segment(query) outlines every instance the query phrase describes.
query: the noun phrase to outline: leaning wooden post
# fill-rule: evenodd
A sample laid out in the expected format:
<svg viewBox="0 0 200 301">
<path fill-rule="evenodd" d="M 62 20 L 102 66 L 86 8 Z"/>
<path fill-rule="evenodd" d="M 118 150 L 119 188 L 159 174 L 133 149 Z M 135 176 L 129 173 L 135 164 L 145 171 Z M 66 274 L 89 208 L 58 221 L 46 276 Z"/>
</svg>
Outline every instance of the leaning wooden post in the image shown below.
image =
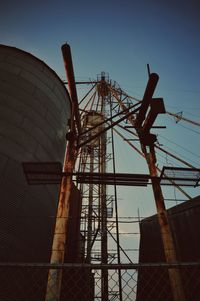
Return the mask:
<svg viewBox="0 0 200 301">
<path fill-rule="evenodd" d="M 160 231 L 164 249 L 165 258 L 167 263 L 177 263 L 177 258 L 175 246 L 172 233 L 171 231 L 167 213 L 161 188 L 160 183 L 157 172 L 156 163 L 156 157 L 155 153 L 154 144 L 156 140 L 156 136 L 150 133 L 153 124 L 158 114 L 162 114 L 166 112 L 165 110 L 164 103 L 162 98 L 153 98 L 154 91 L 156 87 L 159 77 L 156 73 L 149 73 L 149 78 L 143 98 L 139 112 L 134 123 L 136 129 L 138 134 L 143 152 L 147 162 L 150 174 L 152 181 L 152 185 L 154 196 L 157 212 Z M 179 269 L 172 269 L 171 267 L 168 271 L 171 288 L 174 301 L 185 301 L 185 296 L 182 283 L 180 271 Z"/>
<path fill-rule="evenodd" d="M 72 174 L 73 172 L 77 154 L 77 141 L 76 128 L 79 133 L 80 131 L 80 121 L 78 111 L 78 103 L 75 84 L 72 60 L 71 53 L 69 45 L 66 44 L 62 46 L 62 51 L 67 75 L 70 93 L 72 105 L 71 106 L 71 110 L 70 129 L 67 135 L 68 144 L 67 144 L 63 170 L 63 175 L 61 183 L 59 197 L 57 213 L 53 241 L 51 257 L 50 264 L 60 264 L 64 263 L 65 249 L 66 242 L 68 230 L 69 218 L 69 213 L 70 201 L 72 186 Z M 62 269 L 50 269 L 49 271 L 45 301 L 59 301 L 60 299 L 62 279 Z"/>
<path fill-rule="evenodd" d="M 69 205 L 71 193 L 72 185 L 72 175 L 67 175 L 62 177 L 62 180 L 60 190 L 58 206 L 56 220 L 55 229 L 52 248 L 51 259 L 50 264 L 60 264 L 64 263 L 65 248 L 67 229 L 69 218 Z M 59 301 L 60 297 L 62 277 L 62 269 L 51 269 L 49 271 L 47 288 L 46 297 L 45 301 Z M 64 172 L 71 174 L 73 172 L 74 162 L 74 156 L 73 145 L 71 141 L 69 141 L 66 156 Z"/>
<path fill-rule="evenodd" d="M 158 219 L 164 250 L 165 257 L 167 263 L 177 263 L 177 257 L 172 233 L 171 231 L 167 213 L 164 202 L 164 200 L 157 172 L 156 165 L 156 158 L 155 154 L 154 145 L 150 145 L 150 152 L 145 154 L 146 159 L 148 164 L 150 174 L 152 178 L 152 186 L 157 212 Z M 181 277 L 180 270 L 176 268 L 169 268 L 168 271 L 170 284 L 171 286 L 173 298 L 174 301 L 185 301 L 185 296 L 182 282 Z"/>
</svg>

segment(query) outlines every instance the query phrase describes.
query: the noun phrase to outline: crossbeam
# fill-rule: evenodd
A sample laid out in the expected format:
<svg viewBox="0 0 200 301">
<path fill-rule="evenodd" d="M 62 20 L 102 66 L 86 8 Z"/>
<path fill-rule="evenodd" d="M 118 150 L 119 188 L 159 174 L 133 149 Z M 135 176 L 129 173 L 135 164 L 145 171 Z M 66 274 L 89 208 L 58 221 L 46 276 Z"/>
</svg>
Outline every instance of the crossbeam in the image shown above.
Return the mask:
<svg viewBox="0 0 200 301">
<path fill-rule="evenodd" d="M 200 174 L 200 169 L 187 168 L 171 167 L 163 167 L 163 171 L 162 171 L 160 176 L 156 177 L 153 177 L 148 174 L 122 173 L 99 173 L 81 172 L 67 173 L 62 171 L 62 167 L 60 162 L 24 162 L 23 167 L 24 171 L 28 184 L 33 185 L 56 184 L 60 184 L 63 176 L 74 176 L 77 183 L 81 183 L 90 184 L 90 183 L 97 184 L 115 185 L 124 186 L 146 186 L 152 184 L 152 179 L 157 179 L 160 184 L 166 186 L 180 185 L 181 186 L 191 186 L 195 187 L 199 186 Z"/>
</svg>

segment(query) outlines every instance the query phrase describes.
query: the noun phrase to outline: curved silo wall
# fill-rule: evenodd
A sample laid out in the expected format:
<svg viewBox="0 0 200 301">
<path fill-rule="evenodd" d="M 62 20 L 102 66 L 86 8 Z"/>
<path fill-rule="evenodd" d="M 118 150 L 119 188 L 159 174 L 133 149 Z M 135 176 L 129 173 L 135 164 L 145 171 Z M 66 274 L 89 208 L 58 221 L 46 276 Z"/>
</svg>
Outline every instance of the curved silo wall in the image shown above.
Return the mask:
<svg viewBox="0 0 200 301">
<path fill-rule="evenodd" d="M 22 162 L 53 162 L 58 161 L 63 162 L 65 150 L 65 136 L 67 129 L 67 122 L 70 117 L 70 101 L 68 93 L 63 84 L 55 72 L 44 63 L 32 55 L 16 48 L 0 45 L 0 247 L 0 261 L 29 262 L 47 262 L 49 259 L 52 240 L 59 189 L 58 185 L 49 185 L 31 186 L 26 183 L 25 175 L 23 173 Z"/>
</svg>

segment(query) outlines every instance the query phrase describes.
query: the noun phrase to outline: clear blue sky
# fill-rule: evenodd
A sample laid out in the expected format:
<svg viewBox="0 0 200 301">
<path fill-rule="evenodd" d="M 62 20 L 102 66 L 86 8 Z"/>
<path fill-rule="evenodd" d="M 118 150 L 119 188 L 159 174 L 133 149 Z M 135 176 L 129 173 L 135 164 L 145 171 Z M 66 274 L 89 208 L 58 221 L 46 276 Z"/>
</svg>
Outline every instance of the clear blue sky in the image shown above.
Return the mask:
<svg viewBox="0 0 200 301">
<path fill-rule="evenodd" d="M 102 71 L 109 72 L 111 78 L 116 81 L 131 95 L 142 98 L 147 80 L 146 64 L 149 63 L 152 71 L 159 73 L 160 79 L 156 94 L 164 99 L 168 111 L 177 112 L 183 110 L 185 116 L 198 121 L 200 114 L 199 100 L 200 96 L 200 20 L 199 16 L 200 10 L 200 4 L 198 0 L 168 0 L 111 0 L 95 1 L 88 0 L 82 1 L 72 0 L 48 1 L 40 0 L 30 1 L 20 0 L 14 1 L 8 0 L 1 3 L 0 18 L 0 43 L 17 47 L 30 52 L 46 62 L 51 67 L 64 79 L 65 75 L 60 48 L 63 43 L 67 42 L 71 45 L 76 77 L 79 80 L 93 78 Z M 185 156 L 199 164 L 198 151 L 200 147 L 199 135 L 187 129 L 182 128 L 178 123 L 177 127 L 180 131 L 174 130 L 175 122 L 166 117 L 161 125 L 167 125 L 169 132 L 158 132 L 178 144 L 179 143 L 198 155 L 196 157 L 186 151 Z M 176 145 L 170 144 L 176 151 L 183 152 Z M 164 144 L 170 143 L 160 137 L 160 142 Z M 194 129 L 199 132 L 199 127 Z"/>
<path fill-rule="evenodd" d="M 175 92 L 186 91 L 199 92 L 200 64 L 199 56 L 200 50 L 200 23 L 199 19 L 200 3 L 196 0 L 181 1 L 149 0 L 136 1 L 132 0 L 73 1 L 65 0 L 55 1 L 41 0 L 29 1 L 22 0 L 14 1 L 9 0 L 1 2 L 0 23 L 0 42 L 18 47 L 29 51 L 43 59 L 61 75 L 64 75 L 60 50 L 61 44 L 67 41 L 72 46 L 76 77 L 94 77 L 103 70 L 109 72 L 111 77 L 133 93 L 141 96 L 146 80 L 146 63 L 150 64 L 153 71 L 157 72 L 161 78 L 160 85 L 164 92 L 169 91 L 173 97 L 169 102 L 173 103 L 177 102 Z M 185 96 L 182 103 L 187 106 Z M 187 101 L 191 95 L 187 93 Z M 196 106 L 198 101 L 196 96 Z"/>
</svg>

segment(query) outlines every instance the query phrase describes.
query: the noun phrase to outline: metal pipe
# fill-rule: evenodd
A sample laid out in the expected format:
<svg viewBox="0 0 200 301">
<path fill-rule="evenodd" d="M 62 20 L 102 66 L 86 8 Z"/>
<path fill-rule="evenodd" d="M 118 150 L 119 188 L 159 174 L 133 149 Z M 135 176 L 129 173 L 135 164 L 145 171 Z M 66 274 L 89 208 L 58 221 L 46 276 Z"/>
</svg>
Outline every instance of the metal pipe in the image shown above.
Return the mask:
<svg viewBox="0 0 200 301">
<path fill-rule="evenodd" d="M 79 144 L 78 147 L 81 147 L 90 142 L 101 135 L 102 134 L 111 128 L 118 124 L 122 121 L 124 120 L 133 114 L 137 112 L 139 108 L 138 108 L 133 111 L 128 113 L 124 116 L 118 120 L 114 122 L 105 128 L 104 128 L 95 135 L 92 136 L 92 137 L 85 141 Z"/>
<path fill-rule="evenodd" d="M 64 263 L 65 248 L 67 228 L 69 220 L 69 207 L 72 185 L 72 175 L 64 176 L 63 175 L 60 190 L 58 205 L 56 221 L 54 234 L 53 241 L 51 257 L 50 263 L 53 264 Z M 59 301 L 60 299 L 61 288 L 62 276 L 62 270 L 49 270 L 47 288 L 45 301 Z M 74 167 L 74 161 L 73 144 L 69 143 L 66 155 L 65 162 L 65 168 L 66 172 L 72 172 Z"/>
<path fill-rule="evenodd" d="M 190 200 L 192 199 L 185 191 L 171 180 L 169 180 L 176 188 Z M 144 154 L 139 150 L 134 145 L 128 141 L 126 141 L 128 144 L 142 156 L 145 158 Z M 120 127 L 133 134 L 133 135 L 138 137 L 138 135 L 137 135 L 131 131 L 118 125 Z M 125 137 L 121 134 L 115 129 L 113 130 L 121 137 L 122 137 L 123 140 L 124 138 Z M 157 171 L 161 172 L 161 171 L 158 166 L 156 167 Z"/>
<path fill-rule="evenodd" d="M 155 149 L 156 148 L 160 150 L 166 154 L 177 160 L 182 163 L 191 168 L 194 168 L 195 170 L 195 167 L 189 163 L 184 160 L 180 158 L 179 158 L 170 152 L 165 150 L 159 146 L 157 145 L 155 145 Z"/>
<path fill-rule="evenodd" d="M 172 235 L 168 221 L 167 213 L 165 207 L 164 200 L 161 189 L 160 184 L 158 179 L 155 179 L 159 176 L 157 174 L 155 150 L 154 149 L 154 144 L 151 144 L 149 148 L 151 152 L 147 153 L 146 148 L 141 141 L 141 146 L 144 154 L 143 155 L 146 159 L 149 169 L 150 175 L 152 178 L 152 184 L 155 201 L 158 215 L 158 219 L 160 227 L 161 235 L 163 242 L 165 255 L 167 263 L 177 262 L 177 259 L 173 240 Z M 136 128 L 141 126 L 145 118 L 146 112 L 148 108 L 151 97 L 152 97 L 159 77 L 155 74 L 152 78 L 151 74 L 149 80 L 143 99 L 143 103 L 141 106 L 136 122 L 129 120 Z M 181 272 L 177 269 L 172 270 L 168 269 L 169 275 L 174 301 L 184 301 L 185 299 L 180 273 Z M 128 144 L 132 145 L 131 143 Z"/>
<path fill-rule="evenodd" d="M 130 258 L 126 253 L 123 248 L 119 245 L 119 248 L 125 256 L 129 261 L 130 263 L 128 264 L 133 264 L 132 260 Z M 119 243 L 117 241 L 111 232 L 108 230 L 108 232 L 116 243 Z M 117 265 L 118 267 L 122 265 L 123 264 L 119 264 Z"/>
<path fill-rule="evenodd" d="M 89 185 L 89 189 L 88 206 L 88 224 L 87 241 L 87 251 L 86 262 L 90 263 L 91 261 L 91 252 L 92 234 L 92 221 L 93 203 L 93 183 L 90 183 Z M 90 153 L 90 177 L 92 177 L 92 175 L 94 168 L 94 150 L 95 149 L 91 148 Z"/>
<path fill-rule="evenodd" d="M 0 268 L 8 267 L 9 268 L 25 268 L 25 269 L 29 268 L 33 268 L 33 269 L 37 268 L 46 269 L 48 268 L 53 270 L 54 269 L 64 269 L 71 268 L 96 270 L 100 270 L 103 268 L 111 270 L 121 269 L 124 270 L 129 270 L 134 269 L 138 270 L 140 268 L 153 268 L 157 267 L 166 268 L 172 268 L 191 267 L 195 267 L 199 268 L 200 266 L 200 262 L 184 262 L 176 263 L 178 262 L 172 263 L 161 262 L 145 263 L 132 263 L 130 260 L 130 263 L 118 264 L 101 264 L 73 263 L 55 264 L 45 263 L 22 263 L 0 262 Z"/>
<path fill-rule="evenodd" d="M 138 115 L 136 119 L 135 126 L 136 127 L 140 128 L 145 118 L 146 113 L 153 95 L 155 89 L 158 81 L 159 80 L 159 76 L 155 73 L 151 73 L 149 76 L 149 79 L 146 88 L 143 98 L 141 108 Z"/>
<path fill-rule="evenodd" d="M 71 85 L 72 106 L 70 130 L 72 134 L 68 142 L 66 149 L 66 154 L 65 156 L 63 170 L 67 175 L 63 175 L 61 183 L 58 204 L 56 220 L 53 240 L 51 257 L 50 262 L 52 264 L 64 263 L 66 236 L 68 232 L 69 214 L 69 208 L 72 186 L 72 175 L 75 163 L 76 154 L 75 141 L 76 143 L 75 126 L 75 118 L 78 118 L 77 113 L 78 112 L 77 101 L 74 97 L 75 92 L 73 81 L 74 81 L 73 72 L 73 68 L 71 58 L 70 48 L 67 44 L 62 46 L 63 56 L 66 67 L 66 71 L 68 72 L 68 79 L 70 79 Z M 45 301 L 59 301 L 60 299 L 62 276 L 62 270 L 49 270 L 47 286 Z"/>
<path fill-rule="evenodd" d="M 117 251 L 117 256 L 118 264 L 120 264 L 121 263 L 120 248 L 119 232 L 118 215 L 118 205 L 117 192 L 117 188 L 115 180 L 114 182 L 114 190 L 115 208 L 116 225 Z M 111 141 L 112 145 L 113 161 L 113 172 L 115 175 L 116 171 L 115 156 L 114 136 L 113 133 L 113 128 L 111 128 Z M 121 270 L 118 270 L 118 274 L 119 290 L 119 297 L 120 301 L 122 301 L 122 283 L 121 274 Z M 110 114 L 112 118 L 112 104 L 110 99 Z"/>
<path fill-rule="evenodd" d="M 102 264 L 106 264 L 108 263 L 108 259 L 107 232 L 107 207 L 106 190 L 106 186 L 107 185 L 103 184 L 100 187 L 100 195 L 101 215 L 101 260 Z M 105 159 L 106 153 L 106 133 L 104 132 L 100 137 L 100 147 L 99 151 L 100 157 L 100 173 L 105 173 L 106 171 L 106 163 Z M 108 301 L 108 270 L 104 269 L 102 269 L 102 286 L 101 284 L 102 292 L 102 301 Z M 102 111 L 104 114 L 104 98 L 102 95 Z"/>
<path fill-rule="evenodd" d="M 99 82 L 97 81 L 78 81 L 80 82 L 76 81 L 75 84 L 96 84 Z M 65 81 L 63 81 L 63 83 L 68 85 L 69 83 Z"/>
<path fill-rule="evenodd" d="M 72 59 L 70 47 L 67 43 L 63 45 L 62 45 L 61 49 L 62 49 L 63 58 L 65 66 L 66 74 L 67 75 L 69 88 L 71 99 L 74 105 L 75 117 L 76 122 L 78 131 L 79 134 L 81 131 L 80 119 L 78 107 L 78 99 L 77 95 L 75 79 L 74 74 Z"/>
<path fill-rule="evenodd" d="M 193 125 L 200 126 L 200 123 L 190 120 L 182 116 L 181 117 L 177 114 L 169 112 L 166 112 L 167 114 L 172 116 L 178 119 L 178 120 L 182 120 L 189 123 Z"/>
<path fill-rule="evenodd" d="M 110 121 L 112 121 L 115 117 L 119 117 L 117 116 L 124 114 L 122 115 L 127 114 L 125 118 L 128 118 L 131 114 L 135 113 L 135 111 L 131 112 L 130 111 L 129 113 L 130 109 L 134 108 L 139 105 L 138 103 L 133 105 L 128 108 L 124 108 L 123 111 L 120 112 L 111 117 L 106 119 L 98 124 L 97 124 L 81 133 L 81 135 L 84 135 L 88 133 L 89 132 L 93 131 L 94 129 L 106 124 L 107 123 Z M 124 120 L 123 118 L 122 120 Z M 90 109 L 91 111 L 91 108 Z M 139 108 L 138 109 L 139 111 Z"/>
<path fill-rule="evenodd" d="M 156 166 L 156 158 L 155 154 L 154 145 L 150 145 L 150 153 L 145 153 L 146 160 L 148 165 L 150 174 L 152 178 L 152 185 L 157 211 L 158 220 L 160 227 L 161 236 L 164 248 L 165 257 L 167 263 L 172 263 L 178 261 L 177 259 L 175 247 L 169 223 L 167 212 L 165 207 L 164 200 L 161 188 L 158 179 L 154 178 L 158 176 Z M 185 301 L 185 296 L 184 292 L 180 273 L 180 269 L 169 269 L 168 272 L 174 301 Z"/>
</svg>

